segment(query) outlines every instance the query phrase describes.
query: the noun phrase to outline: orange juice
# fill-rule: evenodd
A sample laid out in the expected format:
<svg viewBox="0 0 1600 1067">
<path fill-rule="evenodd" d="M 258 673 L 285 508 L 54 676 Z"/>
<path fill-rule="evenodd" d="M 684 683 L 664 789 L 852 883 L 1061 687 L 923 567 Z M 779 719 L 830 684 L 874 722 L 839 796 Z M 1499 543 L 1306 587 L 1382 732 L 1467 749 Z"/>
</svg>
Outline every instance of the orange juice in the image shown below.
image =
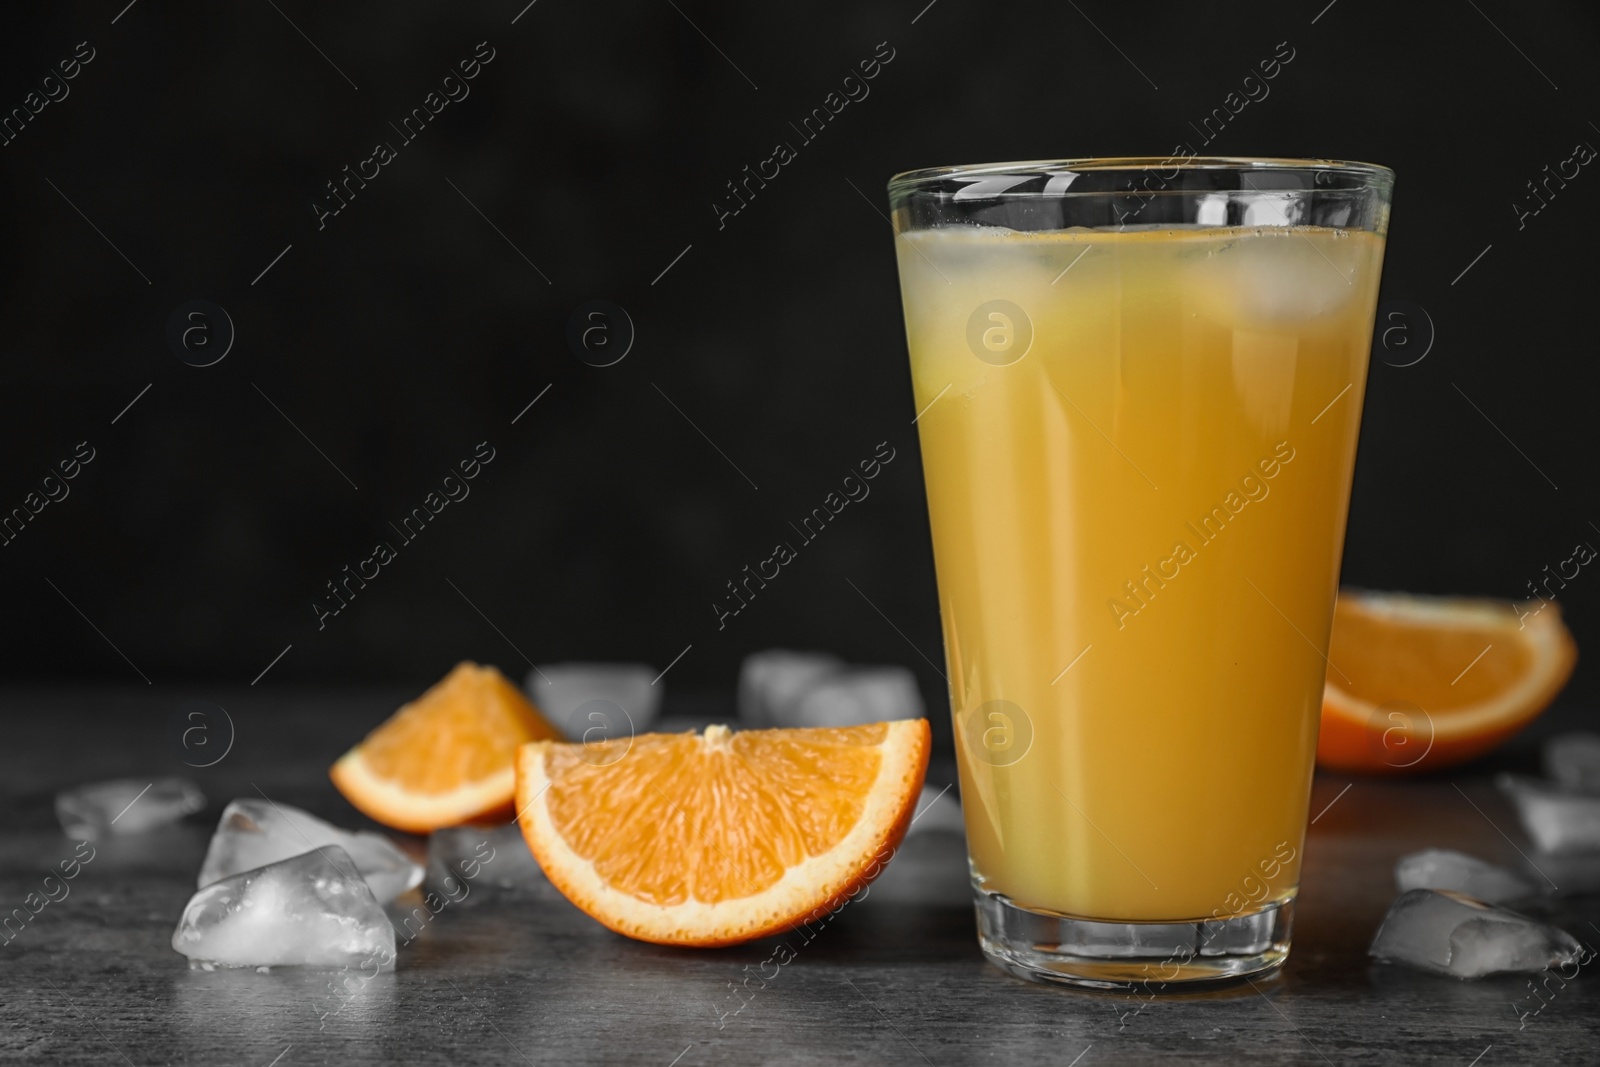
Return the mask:
<svg viewBox="0 0 1600 1067">
<path fill-rule="evenodd" d="M 1297 887 L 1329 637 L 1384 239 L 1370 232 L 1298 227 L 1019 231 L 965 226 L 905 233 L 896 240 L 937 571 L 969 848 L 978 885 L 1028 909 L 1109 921 L 1181 921 L 1240 915 L 1291 897 Z"/>
</svg>

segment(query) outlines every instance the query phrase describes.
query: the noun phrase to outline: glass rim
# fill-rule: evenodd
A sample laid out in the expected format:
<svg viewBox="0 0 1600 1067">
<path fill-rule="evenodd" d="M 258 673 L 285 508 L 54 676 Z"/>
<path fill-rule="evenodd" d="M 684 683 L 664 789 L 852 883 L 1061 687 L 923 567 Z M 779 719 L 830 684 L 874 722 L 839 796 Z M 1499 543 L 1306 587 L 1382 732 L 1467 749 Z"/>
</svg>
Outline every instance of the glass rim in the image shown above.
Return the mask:
<svg viewBox="0 0 1600 1067">
<path fill-rule="evenodd" d="M 1067 158 L 919 168 L 898 173 L 889 178 L 888 190 L 899 192 L 942 180 L 1003 174 L 1016 171 L 1062 171 L 1141 172 L 1156 169 L 1174 169 L 1192 171 L 1230 171 L 1241 172 L 1306 171 L 1344 174 L 1361 180 L 1369 187 L 1392 187 L 1395 175 L 1393 170 L 1378 164 L 1355 161 L 1282 157 L 1170 156 L 1128 156 Z M 1057 196 L 1086 195 L 1113 195 L 1104 190 L 1078 192 L 1063 189 Z M 992 195 L 1003 198 L 1007 193 L 1001 192 Z"/>
</svg>

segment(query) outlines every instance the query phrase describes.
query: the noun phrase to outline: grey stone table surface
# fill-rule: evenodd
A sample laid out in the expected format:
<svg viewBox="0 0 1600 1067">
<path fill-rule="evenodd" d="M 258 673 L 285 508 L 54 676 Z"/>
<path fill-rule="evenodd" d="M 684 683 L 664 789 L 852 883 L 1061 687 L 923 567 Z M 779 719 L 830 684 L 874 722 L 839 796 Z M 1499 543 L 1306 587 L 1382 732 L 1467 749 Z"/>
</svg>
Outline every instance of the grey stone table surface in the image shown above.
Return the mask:
<svg viewBox="0 0 1600 1067">
<path fill-rule="evenodd" d="M 206 813 L 166 833 L 99 843 L 65 898 L 48 904 L 0 944 L 0 1061 L 48 1064 L 509 1064 L 582 1063 L 690 1067 L 702 1064 L 1218 1063 L 1421 1064 L 1600 1063 L 1600 975 L 1545 980 L 1536 996 L 1526 975 L 1463 983 L 1372 963 L 1365 949 L 1393 894 L 1392 863 L 1421 846 L 1456 847 L 1509 865 L 1526 843 L 1489 777 L 1494 769 L 1534 770 L 1538 736 L 1589 719 L 1583 709 L 1559 708 L 1504 753 L 1456 773 L 1403 781 L 1318 775 L 1291 961 L 1277 978 L 1210 995 L 1150 998 L 1073 992 L 1021 983 L 986 965 L 976 946 L 960 837 L 946 831 L 916 834 L 872 891 L 806 940 L 795 935 L 722 950 L 678 950 L 628 941 L 600 927 L 543 885 L 513 896 L 447 905 L 401 953 L 395 973 L 337 988 L 329 974 L 282 968 L 269 973 L 193 971 L 168 945 L 221 806 L 234 796 L 268 795 L 348 826 L 368 826 L 327 783 L 326 766 L 407 694 L 377 690 L 185 692 L 143 686 L 136 689 L 0 689 L 0 911 L 10 914 L 75 847 L 56 826 L 51 799 L 60 787 L 107 777 L 188 773 L 211 799 Z M 1600 946 L 1600 899 L 1566 899 L 1550 916 L 1581 939 Z M 210 749 L 182 746 L 185 700 L 203 697 L 228 711 L 208 724 Z M 929 780 L 949 781 L 952 765 L 939 761 Z M 213 767 L 185 768 L 223 753 Z"/>
</svg>

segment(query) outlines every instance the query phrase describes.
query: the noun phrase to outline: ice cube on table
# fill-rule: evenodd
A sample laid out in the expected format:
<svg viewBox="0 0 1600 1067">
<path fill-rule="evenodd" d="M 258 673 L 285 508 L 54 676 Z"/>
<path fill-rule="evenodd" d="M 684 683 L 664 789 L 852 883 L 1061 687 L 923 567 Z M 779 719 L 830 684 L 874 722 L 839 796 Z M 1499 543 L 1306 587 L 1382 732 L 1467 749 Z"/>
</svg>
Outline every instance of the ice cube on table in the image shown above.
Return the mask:
<svg viewBox="0 0 1600 1067">
<path fill-rule="evenodd" d="M 1554 853 L 1600 850 L 1600 796 L 1572 792 L 1553 787 L 1539 780 L 1506 774 L 1497 776 L 1496 784 L 1510 796 L 1525 830 L 1540 851 Z"/>
<path fill-rule="evenodd" d="M 435 831 L 429 836 L 426 888 L 451 901 L 466 902 L 496 896 L 540 891 L 548 885 L 545 875 L 529 849 L 518 824 L 511 823 L 497 827 L 460 826 Z"/>
<path fill-rule="evenodd" d="M 788 709 L 797 698 L 821 679 L 844 668 L 844 662 L 831 654 L 772 649 L 750 654 L 742 661 L 738 689 L 738 712 L 741 722 L 748 727 L 772 727 L 788 718 Z"/>
<path fill-rule="evenodd" d="M 826 675 L 807 687 L 775 716 L 774 725 L 784 727 L 845 727 L 890 720 L 923 717 L 924 707 L 914 674 L 903 666 L 848 667 Z"/>
<path fill-rule="evenodd" d="M 389 840 L 378 833 L 343 830 L 293 806 L 264 799 L 240 798 L 228 803 L 211 841 L 197 881 L 202 887 L 234 875 L 293 857 L 313 849 L 337 846 L 353 861 L 355 871 L 366 881 L 379 903 L 389 902 L 421 881 L 424 871 Z"/>
<path fill-rule="evenodd" d="M 1552 738 L 1543 745 L 1543 761 L 1546 774 L 1567 789 L 1589 793 L 1600 793 L 1600 735 L 1592 733 L 1567 733 Z"/>
<path fill-rule="evenodd" d="M 1396 865 L 1395 874 L 1398 890 L 1403 893 L 1415 889 L 1440 889 L 1456 891 L 1486 903 L 1497 904 L 1525 898 L 1538 894 L 1539 887 L 1520 873 L 1494 865 L 1470 855 L 1453 850 L 1430 849 L 1405 856 Z"/>
<path fill-rule="evenodd" d="M 206 802 L 204 795 L 192 781 L 176 777 L 116 779 L 81 785 L 58 793 L 55 799 L 56 813 L 66 836 L 78 840 L 94 840 L 109 836 L 143 833 L 175 822 L 203 808 Z"/>
<path fill-rule="evenodd" d="M 1534 972 L 1575 962 L 1583 950 L 1579 942 L 1562 930 L 1448 890 L 1416 889 L 1403 893 L 1390 908 L 1368 949 L 1374 958 L 1442 975 L 1466 979 L 1507 972 Z"/>
<path fill-rule="evenodd" d="M 596 740 L 612 737 L 626 737 L 647 730 L 658 716 L 663 685 L 654 683 L 660 672 L 647 664 L 574 662 L 539 665 L 528 674 L 527 686 L 533 700 L 545 716 L 572 741 Z"/>
<path fill-rule="evenodd" d="M 395 956 L 395 931 L 348 852 L 335 843 L 322 848 L 226 878 L 201 888 L 191 897 L 172 936 L 172 948 L 191 959 L 191 966 L 254 967 L 291 966 L 373 968 L 391 972 Z"/>
</svg>

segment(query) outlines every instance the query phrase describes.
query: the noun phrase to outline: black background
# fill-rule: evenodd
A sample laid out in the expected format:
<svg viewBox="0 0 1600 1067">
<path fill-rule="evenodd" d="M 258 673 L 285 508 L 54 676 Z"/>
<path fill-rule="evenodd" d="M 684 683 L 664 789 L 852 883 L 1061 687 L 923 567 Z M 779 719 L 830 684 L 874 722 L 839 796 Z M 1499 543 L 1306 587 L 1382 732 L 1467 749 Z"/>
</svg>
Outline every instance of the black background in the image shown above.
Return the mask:
<svg viewBox="0 0 1600 1067">
<path fill-rule="evenodd" d="M 770 645 L 828 648 L 857 661 L 906 663 L 941 708 L 941 638 L 883 182 L 909 167 L 1008 159 L 1166 153 L 1285 41 L 1296 58 L 1204 151 L 1369 159 L 1399 172 L 1383 294 L 1424 308 L 1437 334 L 1426 359 L 1404 368 L 1374 359 L 1349 529 L 1344 581 L 1371 588 L 1516 597 L 1582 540 L 1599 544 L 1593 386 L 1597 174 L 1587 168 L 1520 229 L 1514 204 L 1580 141 L 1599 146 L 1594 10 L 1582 5 L 1479 3 L 974 4 L 967 0 L 758 5 L 659 0 L 619 4 L 317 5 L 291 0 L 207 4 L 112 0 L 8 11 L 0 58 L 0 109 L 10 111 L 84 40 L 96 58 L 0 152 L 4 196 L 0 509 L 10 511 L 84 440 L 96 459 L 0 553 L 1 672 L 8 679 L 244 685 L 291 645 L 262 684 L 387 681 L 420 687 L 466 657 L 524 672 L 525 658 L 678 661 L 666 683 L 680 690 L 731 690 L 742 656 Z M 721 632 L 711 603 L 884 440 L 898 452 L 880 479 Z M 311 603 L 484 440 L 496 459 L 350 606 L 319 629 Z M 895 58 L 747 207 L 720 227 L 712 204 L 883 43 Z M 638 337 L 622 363 L 598 369 L 576 359 L 564 336 L 573 309 L 598 298 L 626 308 Z M 168 317 L 195 298 L 224 306 L 238 333 L 228 357 L 208 368 L 186 366 L 166 344 Z M 391 129 L 485 40 L 495 57 L 411 144 Z M 399 156 L 320 231 L 312 205 L 382 140 Z M 1600 576 L 1585 569 L 1560 596 L 1582 648 L 1600 637 Z M 1593 694 L 1594 672 L 1581 666 L 1570 693 Z"/>
</svg>

